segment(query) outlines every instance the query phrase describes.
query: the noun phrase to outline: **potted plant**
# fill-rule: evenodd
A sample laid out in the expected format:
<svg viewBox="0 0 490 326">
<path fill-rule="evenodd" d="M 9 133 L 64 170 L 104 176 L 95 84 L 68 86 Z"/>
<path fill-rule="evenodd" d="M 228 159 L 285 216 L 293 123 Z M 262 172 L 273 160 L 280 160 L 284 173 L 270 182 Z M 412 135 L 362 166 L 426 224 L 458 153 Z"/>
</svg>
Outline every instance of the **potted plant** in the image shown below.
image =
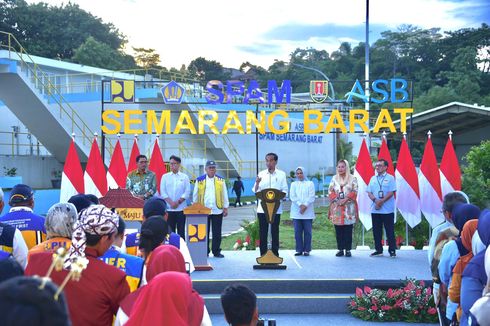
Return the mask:
<svg viewBox="0 0 490 326">
<path fill-rule="evenodd" d="M 52 185 L 53 188 L 57 189 L 61 188 L 61 180 L 62 172 L 59 170 L 55 170 L 55 168 L 52 172 L 52 177 L 51 181 Z"/>
</svg>

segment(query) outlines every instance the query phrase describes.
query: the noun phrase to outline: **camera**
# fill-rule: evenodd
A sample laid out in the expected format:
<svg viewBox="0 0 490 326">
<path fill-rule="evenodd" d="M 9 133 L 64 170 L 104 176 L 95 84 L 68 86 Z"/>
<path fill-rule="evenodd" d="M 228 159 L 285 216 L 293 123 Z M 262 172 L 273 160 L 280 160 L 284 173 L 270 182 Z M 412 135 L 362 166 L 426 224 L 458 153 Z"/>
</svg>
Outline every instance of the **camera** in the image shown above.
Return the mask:
<svg viewBox="0 0 490 326">
<path fill-rule="evenodd" d="M 276 326 L 276 320 L 274 319 L 267 319 L 259 318 L 258 323 L 257 321 L 257 326 Z"/>
</svg>

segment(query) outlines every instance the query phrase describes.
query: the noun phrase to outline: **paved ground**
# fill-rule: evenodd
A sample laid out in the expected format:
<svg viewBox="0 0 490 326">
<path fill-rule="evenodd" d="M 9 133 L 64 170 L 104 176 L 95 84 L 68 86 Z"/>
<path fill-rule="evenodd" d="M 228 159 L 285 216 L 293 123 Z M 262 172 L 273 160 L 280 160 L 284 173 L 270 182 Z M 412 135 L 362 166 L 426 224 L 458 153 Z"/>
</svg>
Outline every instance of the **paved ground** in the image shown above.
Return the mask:
<svg viewBox="0 0 490 326">
<path fill-rule="evenodd" d="M 287 266 L 287 270 L 254 270 L 253 267 L 259 254 L 258 250 L 254 251 L 222 251 L 226 258 L 215 258 L 210 255 L 208 262 L 213 266 L 215 270 L 196 272 L 192 273 L 192 280 L 211 280 L 220 279 L 224 280 L 245 279 L 354 279 L 377 280 L 402 280 L 408 277 L 423 280 L 430 280 L 431 276 L 427 258 L 426 250 L 397 251 L 397 258 L 390 258 L 386 250 L 384 257 L 369 257 L 371 251 L 357 250 L 352 251 L 352 257 L 335 257 L 336 250 L 313 250 L 309 257 L 302 256 L 296 257 L 293 250 L 280 250 L 279 254 L 284 259 L 283 264 Z"/>
<path fill-rule="evenodd" d="M 418 326 L 432 326 L 437 324 L 432 324 L 395 322 L 367 322 L 356 318 L 348 314 L 299 314 L 293 315 L 281 314 L 279 315 L 259 315 L 265 319 L 275 319 L 277 326 L 292 326 L 305 325 L 326 326 L 331 325 L 354 326 L 358 325 L 367 326 L 378 326 L 382 325 L 393 326 L 403 326 L 407 325 Z M 214 326 L 223 326 L 228 325 L 225 320 L 223 315 L 216 315 L 214 314 L 210 316 Z M 264 326 L 268 326 L 266 322 Z"/>
</svg>

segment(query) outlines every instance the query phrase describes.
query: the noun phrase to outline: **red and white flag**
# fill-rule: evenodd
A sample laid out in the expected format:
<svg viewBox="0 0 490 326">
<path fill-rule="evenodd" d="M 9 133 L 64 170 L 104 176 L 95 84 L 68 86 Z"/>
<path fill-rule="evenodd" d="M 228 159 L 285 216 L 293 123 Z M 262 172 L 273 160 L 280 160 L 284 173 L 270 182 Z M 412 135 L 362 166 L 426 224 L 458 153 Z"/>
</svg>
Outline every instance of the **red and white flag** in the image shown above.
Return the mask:
<svg viewBox="0 0 490 326">
<path fill-rule="evenodd" d="M 84 176 L 85 188 L 85 194 L 93 194 L 99 198 L 103 196 L 107 193 L 107 183 L 105 167 L 98 146 L 96 136 L 94 139 L 88 159 Z"/>
<path fill-rule="evenodd" d="M 420 196 L 417 172 L 404 135 L 398 156 L 396 171 L 396 188 L 397 190 L 396 205 L 399 211 L 407 223 L 412 228 L 421 222 L 420 203 Z"/>
<path fill-rule="evenodd" d="M 387 173 L 393 176 L 395 176 L 395 170 L 393 164 L 393 163 L 389 149 L 387 145 L 386 138 L 385 134 L 383 133 L 382 143 L 378 154 L 378 160 L 383 159 L 387 161 L 388 163 Z"/>
<path fill-rule="evenodd" d="M 107 174 L 107 180 L 108 188 L 111 189 L 125 188 L 126 184 L 127 172 L 123 154 L 119 139 L 118 139 L 111 159 Z"/>
<path fill-rule="evenodd" d="M 60 202 L 65 203 L 69 200 L 71 196 L 81 193 L 84 193 L 84 177 L 83 172 L 79 158 L 76 149 L 75 145 L 74 140 L 72 140 L 66 157 L 61 181 L 60 198 Z"/>
<path fill-rule="evenodd" d="M 420 193 L 420 207 L 422 212 L 429 223 L 433 228 L 444 221 L 444 217 L 441 212 L 442 202 L 442 198 L 440 177 L 435 154 L 430 137 L 431 135 L 430 130 L 428 133 L 428 139 L 425 148 L 418 176 Z"/>
<path fill-rule="evenodd" d="M 366 191 L 368 185 L 371 179 L 374 175 L 374 171 L 371 159 L 366 143 L 365 138 L 363 140 L 355 167 L 354 174 L 358 182 L 358 187 L 357 200 L 359 212 L 359 218 L 361 222 L 364 226 L 366 230 L 370 230 L 372 227 L 371 212 L 372 204 L 373 204 Z"/>
<path fill-rule="evenodd" d="M 140 153 L 137 141 L 137 137 L 135 134 L 135 136 L 131 152 L 128 164 L 127 172 L 129 173 L 130 172 L 137 169 L 136 157 L 141 154 Z"/>
<path fill-rule="evenodd" d="M 440 171 L 441 185 L 442 197 L 444 197 L 447 193 L 461 190 L 461 172 L 456 154 L 453 146 L 452 139 L 452 133 L 450 130 L 448 140 L 446 144 L 440 166 Z"/>
<path fill-rule="evenodd" d="M 159 193 L 160 188 L 160 184 L 162 175 L 166 173 L 166 168 L 160 148 L 158 142 L 158 136 L 155 140 L 154 146 L 150 160 L 149 167 L 148 167 L 150 171 L 154 172 L 156 175 L 157 192 Z"/>
</svg>

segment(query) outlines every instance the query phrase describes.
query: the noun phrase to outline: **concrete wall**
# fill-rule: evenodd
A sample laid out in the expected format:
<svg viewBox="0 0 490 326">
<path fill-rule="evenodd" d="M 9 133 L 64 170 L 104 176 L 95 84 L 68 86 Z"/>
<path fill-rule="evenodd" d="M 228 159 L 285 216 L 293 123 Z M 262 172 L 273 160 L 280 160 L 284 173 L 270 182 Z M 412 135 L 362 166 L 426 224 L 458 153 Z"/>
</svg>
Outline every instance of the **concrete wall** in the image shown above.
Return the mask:
<svg viewBox="0 0 490 326">
<path fill-rule="evenodd" d="M 0 158 L 0 166 L 2 176 L 4 166 L 8 168 L 17 167 L 17 176 L 22 176 L 23 183 L 30 185 L 33 188 L 39 189 L 44 188 L 52 188 L 51 181 L 53 171 L 62 171 L 64 166 L 53 157 L 42 156 L 38 157 L 34 156 L 2 156 Z"/>
</svg>

